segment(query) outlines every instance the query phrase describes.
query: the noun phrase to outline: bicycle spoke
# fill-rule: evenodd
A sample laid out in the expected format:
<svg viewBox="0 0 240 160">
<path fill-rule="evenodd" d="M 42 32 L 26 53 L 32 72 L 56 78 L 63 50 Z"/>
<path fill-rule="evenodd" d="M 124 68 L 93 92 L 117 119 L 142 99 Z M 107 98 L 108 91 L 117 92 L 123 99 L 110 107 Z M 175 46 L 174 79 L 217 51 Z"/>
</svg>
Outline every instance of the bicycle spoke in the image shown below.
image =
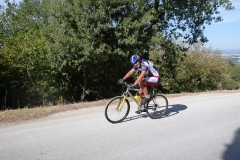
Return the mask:
<svg viewBox="0 0 240 160">
<path fill-rule="evenodd" d="M 113 122 L 111 123 L 116 123 L 120 122 L 124 119 L 125 119 L 129 112 L 130 108 L 129 102 L 125 99 L 124 101 L 122 97 L 116 97 L 111 100 L 110 101 L 107 106 L 105 111 L 105 115 L 108 121 Z"/>
<path fill-rule="evenodd" d="M 150 118 L 154 119 L 161 118 L 164 114 L 166 111 L 168 107 L 168 102 L 166 98 L 162 95 L 155 95 L 155 96 L 148 104 L 147 110 L 147 114 L 148 114 Z"/>
</svg>

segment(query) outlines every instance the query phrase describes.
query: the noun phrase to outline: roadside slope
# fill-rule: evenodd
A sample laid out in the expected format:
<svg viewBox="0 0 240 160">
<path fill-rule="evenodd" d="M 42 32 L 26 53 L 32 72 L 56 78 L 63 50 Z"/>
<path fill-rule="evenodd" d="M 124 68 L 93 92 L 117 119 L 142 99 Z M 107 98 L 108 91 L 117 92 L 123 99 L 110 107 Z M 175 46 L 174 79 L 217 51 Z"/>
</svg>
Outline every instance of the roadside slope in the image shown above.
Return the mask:
<svg viewBox="0 0 240 160">
<path fill-rule="evenodd" d="M 105 106 L 109 100 L 110 99 L 103 99 L 105 100 L 101 100 L 92 102 L 88 102 L 69 104 L 54 106 L 43 107 L 33 108 L 27 108 L 15 110 L 8 110 L 0 112 L 0 126 L 4 126 L 6 125 L 20 123 L 33 120 L 50 117 L 68 116 L 78 114 L 88 114 L 95 112 L 104 111 Z M 204 92 L 192 93 L 167 94 L 165 95 L 169 100 L 169 98 L 180 97 L 186 97 L 192 98 L 199 95 L 204 96 L 212 96 L 220 94 L 227 94 L 236 93 L 240 92 L 240 88 L 239 90 L 221 90 Z M 129 99 L 130 101 L 131 103 L 131 99 Z"/>
</svg>

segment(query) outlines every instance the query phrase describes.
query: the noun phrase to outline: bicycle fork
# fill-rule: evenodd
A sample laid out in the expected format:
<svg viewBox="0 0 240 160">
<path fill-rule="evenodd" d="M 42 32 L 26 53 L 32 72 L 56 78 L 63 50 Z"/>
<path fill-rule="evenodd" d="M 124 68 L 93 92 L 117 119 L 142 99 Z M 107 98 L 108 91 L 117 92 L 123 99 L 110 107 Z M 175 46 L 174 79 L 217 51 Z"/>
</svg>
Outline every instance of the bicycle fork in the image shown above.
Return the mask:
<svg viewBox="0 0 240 160">
<path fill-rule="evenodd" d="M 119 101 L 118 105 L 116 109 L 119 111 L 121 111 L 126 100 L 126 95 L 123 95 L 123 99 Z"/>
</svg>

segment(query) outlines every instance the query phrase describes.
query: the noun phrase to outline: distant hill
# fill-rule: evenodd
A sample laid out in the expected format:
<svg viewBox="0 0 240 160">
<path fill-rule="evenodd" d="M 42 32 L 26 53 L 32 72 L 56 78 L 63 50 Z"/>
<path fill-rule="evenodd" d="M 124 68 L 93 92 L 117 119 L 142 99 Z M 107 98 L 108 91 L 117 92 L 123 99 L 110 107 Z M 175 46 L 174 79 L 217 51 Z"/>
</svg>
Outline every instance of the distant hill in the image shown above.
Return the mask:
<svg viewBox="0 0 240 160">
<path fill-rule="evenodd" d="M 222 52 L 227 54 L 228 53 L 234 53 L 232 54 L 236 53 L 238 54 L 239 53 L 240 55 L 240 49 L 232 49 L 228 50 L 222 50 Z"/>
<path fill-rule="evenodd" d="M 232 49 L 230 50 L 222 50 L 222 57 L 225 59 L 227 59 L 231 61 L 235 64 L 240 65 L 240 49 Z"/>
</svg>

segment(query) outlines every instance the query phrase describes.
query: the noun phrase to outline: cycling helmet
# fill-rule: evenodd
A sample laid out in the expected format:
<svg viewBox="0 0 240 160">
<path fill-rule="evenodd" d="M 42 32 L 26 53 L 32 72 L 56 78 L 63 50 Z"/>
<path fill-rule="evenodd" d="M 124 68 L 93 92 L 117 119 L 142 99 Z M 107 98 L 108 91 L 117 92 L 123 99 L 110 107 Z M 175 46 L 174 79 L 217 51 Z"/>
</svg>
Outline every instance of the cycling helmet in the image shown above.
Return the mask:
<svg viewBox="0 0 240 160">
<path fill-rule="evenodd" d="M 137 54 L 134 54 L 130 59 L 130 63 L 133 64 L 135 64 L 140 58 L 141 57 Z"/>
</svg>

